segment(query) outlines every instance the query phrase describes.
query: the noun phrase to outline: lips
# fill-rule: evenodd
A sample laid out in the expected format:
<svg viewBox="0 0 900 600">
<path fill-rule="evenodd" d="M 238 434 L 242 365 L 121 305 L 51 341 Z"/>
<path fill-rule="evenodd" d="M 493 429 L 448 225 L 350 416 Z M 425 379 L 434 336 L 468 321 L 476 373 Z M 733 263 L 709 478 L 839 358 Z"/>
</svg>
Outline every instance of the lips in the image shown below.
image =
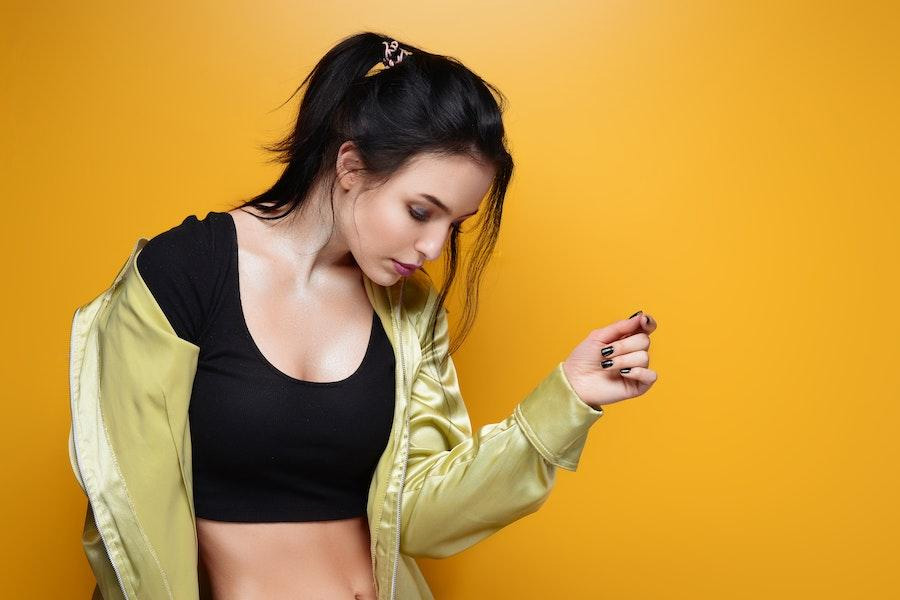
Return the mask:
<svg viewBox="0 0 900 600">
<path fill-rule="evenodd" d="M 407 277 L 413 275 L 416 271 L 418 267 L 408 267 L 398 261 L 391 259 L 394 264 L 394 270 L 402 276 Z"/>
<path fill-rule="evenodd" d="M 417 269 L 422 265 L 420 264 L 414 264 L 404 263 L 395 260 L 396 263 L 408 269 L 413 270 Z"/>
</svg>

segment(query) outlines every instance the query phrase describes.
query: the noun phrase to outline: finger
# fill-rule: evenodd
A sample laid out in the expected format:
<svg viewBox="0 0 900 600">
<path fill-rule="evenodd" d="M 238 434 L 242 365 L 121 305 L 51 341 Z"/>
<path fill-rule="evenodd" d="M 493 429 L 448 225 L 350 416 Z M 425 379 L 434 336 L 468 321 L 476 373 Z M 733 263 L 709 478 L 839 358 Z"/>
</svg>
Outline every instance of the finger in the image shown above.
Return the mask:
<svg viewBox="0 0 900 600">
<path fill-rule="evenodd" d="M 640 311 L 627 319 L 621 320 L 596 330 L 596 337 L 602 343 L 607 344 L 642 330 L 642 322 L 644 315 L 642 311 Z"/>
<path fill-rule="evenodd" d="M 601 348 L 600 353 L 603 358 L 610 358 L 627 354 L 639 350 L 645 350 L 649 348 L 650 344 L 650 339 L 649 334 L 641 332 L 623 338 Z"/>
<path fill-rule="evenodd" d="M 639 326 L 638 330 L 650 334 L 657 328 L 657 322 L 651 315 L 638 311 L 640 312 L 636 315 L 639 322 Z M 625 336 L 621 336 L 613 341 L 617 341 L 632 334 L 626 334 Z"/>
<path fill-rule="evenodd" d="M 657 324 L 654 318 L 650 315 L 645 313 L 641 320 L 641 324 L 643 331 L 649 333 L 653 332 L 656 328 Z"/>
<path fill-rule="evenodd" d="M 647 385 L 651 385 L 659 378 L 656 372 L 648 368 L 640 367 L 631 367 L 628 371 L 620 374 L 622 377 L 638 381 Z"/>
<path fill-rule="evenodd" d="M 601 368 L 608 371 L 612 371 L 619 368 L 642 367 L 647 367 L 649 364 L 649 353 L 645 350 L 638 350 L 621 356 L 608 358 L 604 359 L 600 364 Z"/>
</svg>

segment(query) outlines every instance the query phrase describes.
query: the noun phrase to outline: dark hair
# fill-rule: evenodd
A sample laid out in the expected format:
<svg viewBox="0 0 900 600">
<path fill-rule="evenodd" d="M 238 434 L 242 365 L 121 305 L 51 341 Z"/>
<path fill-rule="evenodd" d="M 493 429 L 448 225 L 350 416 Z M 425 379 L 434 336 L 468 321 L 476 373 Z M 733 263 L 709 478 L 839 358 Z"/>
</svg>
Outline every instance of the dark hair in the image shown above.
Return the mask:
<svg viewBox="0 0 900 600">
<path fill-rule="evenodd" d="M 452 57 L 434 54 L 401 42 L 400 47 L 410 52 L 389 68 L 369 73 L 385 56 L 386 47 L 394 38 L 373 32 L 364 32 L 346 37 L 325 54 L 288 99 L 307 84 L 293 130 L 283 140 L 262 148 L 277 155 L 269 161 L 287 165 L 276 182 L 267 190 L 239 206 L 252 206 L 269 215 L 288 205 L 285 213 L 262 219 L 279 219 L 301 206 L 310 190 L 322 176 L 331 181 L 332 212 L 337 151 L 344 142 L 353 140 L 364 163 L 366 176 L 384 181 L 421 153 L 468 156 L 480 163 L 494 166 L 496 173 L 490 189 L 486 209 L 480 212 L 476 223 L 480 225 L 467 278 L 465 316 L 462 335 L 447 355 L 455 351 L 466 337 L 477 314 L 478 286 L 498 237 L 504 197 L 515 165 L 506 147 L 502 115 L 505 99 L 501 92 Z M 445 255 L 445 281 L 428 321 L 434 340 L 436 318 L 456 277 L 459 225 L 454 225 L 449 236 L 449 250 Z M 391 54 L 395 61 L 400 54 L 399 49 Z"/>
</svg>

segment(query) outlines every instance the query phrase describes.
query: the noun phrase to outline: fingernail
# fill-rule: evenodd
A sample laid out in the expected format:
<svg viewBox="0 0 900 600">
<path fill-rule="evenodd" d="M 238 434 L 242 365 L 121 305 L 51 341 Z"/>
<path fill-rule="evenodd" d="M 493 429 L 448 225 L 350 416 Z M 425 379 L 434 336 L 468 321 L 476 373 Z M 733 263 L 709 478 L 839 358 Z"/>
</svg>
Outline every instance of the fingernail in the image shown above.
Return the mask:
<svg viewBox="0 0 900 600">
<path fill-rule="evenodd" d="M 622 368 L 621 370 L 620 368 L 620 373 L 629 373 L 631 369 L 632 368 Z"/>
<path fill-rule="evenodd" d="M 649 316 L 645 316 L 644 319 L 646 327 L 650 325 L 650 320 Z"/>
<path fill-rule="evenodd" d="M 614 349 L 612 346 L 608 346 L 604 348 L 601 351 L 602 356 L 607 356 L 613 353 Z"/>
<path fill-rule="evenodd" d="M 607 359 L 602 362 L 601 365 L 603 368 L 607 368 L 613 365 L 614 361 L 611 359 Z"/>
<path fill-rule="evenodd" d="M 632 318 L 637 315 L 642 313 L 644 311 L 640 310 L 630 316 L 629 319 Z"/>
</svg>

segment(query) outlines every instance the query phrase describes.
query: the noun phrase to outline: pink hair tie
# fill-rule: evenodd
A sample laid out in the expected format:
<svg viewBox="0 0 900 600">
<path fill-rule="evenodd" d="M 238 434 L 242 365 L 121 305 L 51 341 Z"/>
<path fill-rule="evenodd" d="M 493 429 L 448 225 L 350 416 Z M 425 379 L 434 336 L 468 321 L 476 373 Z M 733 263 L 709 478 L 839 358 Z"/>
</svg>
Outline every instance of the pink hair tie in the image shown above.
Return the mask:
<svg viewBox="0 0 900 600">
<path fill-rule="evenodd" d="M 396 39 L 389 42 L 385 41 L 381 42 L 385 45 L 385 51 L 384 56 L 381 62 L 386 68 L 388 68 L 400 63 L 405 56 L 414 54 L 412 52 L 407 50 L 404 48 L 399 48 L 399 43 Z"/>
<path fill-rule="evenodd" d="M 399 42 L 396 40 L 391 40 L 390 42 L 382 41 L 385 47 L 384 57 L 376 63 L 365 75 L 365 77 L 372 75 L 398 64 L 402 61 L 405 56 L 414 54 L 404 48 L 399 48 Z"/>
</svg>

